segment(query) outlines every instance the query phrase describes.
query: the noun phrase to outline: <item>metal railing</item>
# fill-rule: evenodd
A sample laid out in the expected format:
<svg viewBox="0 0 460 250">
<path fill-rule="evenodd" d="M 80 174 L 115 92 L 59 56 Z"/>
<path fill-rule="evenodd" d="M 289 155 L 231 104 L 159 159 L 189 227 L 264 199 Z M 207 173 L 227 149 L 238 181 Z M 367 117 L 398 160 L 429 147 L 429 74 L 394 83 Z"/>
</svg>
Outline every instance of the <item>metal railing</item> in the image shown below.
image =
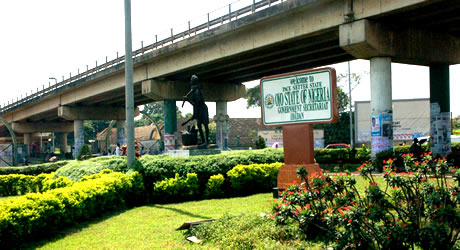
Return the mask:
<svg viewBox="0 0 460 250">
<path fill-rule="evenodd" d="M 196 26 L 192 27 L 190 21 L 180 28 L 179 32 L 175 33 L 173 28 L 170 29 L 170 35 L 161 37 L 158 41 L 159 35 L 155 35 L 155 42 L 149 45 L 144 47 L 143 41 L 141 41 L 141 48 L 133 51 L 133 59 L 134 59 L 146 53 L 151 52 L 163 47 L 188 38 L 240 18 L 269 7 L 274 4 L 278 4 L 287 0 L 239 0 L 228 5 L 228 10 L 224 15 L 222 10 L 227 10 L 227 5 L 221 8 L 212 12 L 207 13 L 203 22 Z M 62 81 L 53 84 L 49 83 L 48 86 L 42 85 L 42 89 L 37 88 L 36 93 L 32 90 L 29 96 L 27 92 L 24 97 L 17 97 L 16 101 L 12 100 L 5 103 L 0 108 L 0 115 L 6 112 L 31 101 L 57 92 L 64 87 L 78 80 L 95 74 L 100 71 L 105 70 L 125 62 L 125 56 L 119 56 L 119 53 L 117 52 L 116 58 L 109 61 L 106 55 L 104 64 L 98 65 L 98 61 L 96 61 L 96 66 L 90 69 L 86 64 L 86 71 L 82 72 L 78 69 L 78 73 L 74 76 L 70 73 L 67 79 L 62 75 Z M 211 18 L 211 14 L 219 12 L 222 14 L 215 18 Z M 243 5 L 246 3 L 250 5 Z M 237 6 L 244 6 L 239 8 Z"/>
</svg>

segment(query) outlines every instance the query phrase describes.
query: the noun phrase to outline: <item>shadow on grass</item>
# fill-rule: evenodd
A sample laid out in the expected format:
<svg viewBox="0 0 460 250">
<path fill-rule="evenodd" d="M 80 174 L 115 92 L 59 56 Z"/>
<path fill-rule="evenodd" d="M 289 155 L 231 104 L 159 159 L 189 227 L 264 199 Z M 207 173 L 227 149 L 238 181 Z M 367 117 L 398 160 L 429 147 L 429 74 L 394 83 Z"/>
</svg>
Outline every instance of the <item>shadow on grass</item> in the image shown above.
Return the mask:
<svg viewBox="0 0 460 250">
<path fill-rule="evenodd" d="M 190 212 L 175 208 L 169 207 L 168 207 L 165 205 L 152 204 L 147 206 L 149 207 L 161 209 L 169 210 L 176 213 L 192 217 L 194 217 L 202 219 L 211 219 L 211 217 L 205 216 L 204 216 L 197 214 L 190 213 Z"/>
<path fill-rule="evenodd" d="M 41 247 L 50 242 L 54 242 L 73 234 L 81 231 L 86 228 L 90 227 L 94 224 L 97 224 L 111 218 L 119 215 L 129 210 L 129 208 L 125 208 L 120 210 L 107 212 L 97 217 L 71 225 L 51 231 L 45 233 L 45 232 L 33 236 L 29 238 L 22 242 L 18 247 L 18 245 L 14 248 L 23 249 L 35 249 Z"/>
</svg>

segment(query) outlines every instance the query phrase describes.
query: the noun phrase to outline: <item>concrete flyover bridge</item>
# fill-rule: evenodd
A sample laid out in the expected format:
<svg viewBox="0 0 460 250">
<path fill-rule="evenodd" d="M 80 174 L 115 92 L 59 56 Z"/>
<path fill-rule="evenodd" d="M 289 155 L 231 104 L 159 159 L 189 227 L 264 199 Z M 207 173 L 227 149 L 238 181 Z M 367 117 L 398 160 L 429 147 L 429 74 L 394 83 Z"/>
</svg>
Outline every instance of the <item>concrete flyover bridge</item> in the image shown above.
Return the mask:
<svg viewBox="0 0 460 250">
<path fill-rule="evenodd" d="M 227 121 L 227 102 L 243 97 L 245 90 L 242 82 L 258 79 L 265 76 L 342 62 L 356 58 L 371 59 L 371 110 L 374 115 L 392 114 L 390 62 L 405 63 L 430 66 L 431 102 L 440 104 L 440 112 L 449 112 L 449 65 L 460 63 L 460 0 L 290 0 L 284 1 L 262 0 L 239 10 L 229 10 L 228 14 L 187 30 L 155 43 L 134 52 L 134 93 L 136 106 L 156 101 L 165 101 L 165 134 L 166 146 L 173 147 L 176 130 L 175 104 L 189 89 L 188 81 L 192 74 L 198 75 L 206 100 L 216 102 L 218 127 L 225 128 Z M 123 140 L 124 102 L 124 58 L 120 57 L 6 106 L 0 110 L 1 114 L 12 126 L 14 131 L 24 135 L 24 144 L 30 143 L 27 139 L 31 133 L 48 132 L 75 133 L 77 150 L 82 142 L 82 120 L 118 120 L 121 141 Z M 381 134 L 373 143 L 389 142 L 392 138 L 383 138 Z M 222 147 L 226 131 L 218 141 Z M 0 128 L 1 134 L 7 128 Z"/>
</svg>

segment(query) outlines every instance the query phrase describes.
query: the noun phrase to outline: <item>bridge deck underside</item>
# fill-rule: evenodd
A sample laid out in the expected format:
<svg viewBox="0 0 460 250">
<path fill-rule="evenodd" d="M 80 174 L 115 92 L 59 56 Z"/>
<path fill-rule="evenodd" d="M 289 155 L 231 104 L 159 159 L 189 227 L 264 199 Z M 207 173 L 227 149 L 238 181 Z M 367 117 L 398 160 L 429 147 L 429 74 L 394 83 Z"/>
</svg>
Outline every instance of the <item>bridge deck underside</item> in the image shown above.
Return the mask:
<svg viewBox="0 0 460 250">
<path fill-rule="evenodd" d="M 327 65 L 354 59 L 351 55 L 347 54 L 339 45 L 339 25 L 325 30 L 271 44 L 238 54 L 231 55 L 212 61 L 167 73 L 158 78 L 165 80 L 175 80 L 188 81 L 191 74 L 197 74 L 201 79 L 211 82 L 242 82 L 259 79 L 265 76 Z M 445 1 L 431 1 L 398 10 L 372 16 L 367 18 L 397 27 L 405 26 L 445 33 L 460 38 L 460 0 L 447 0 Z M 124 106 L 125 89 L 121 87 L 112 89 L 102 94 L 93 95 L 70 104 L 74 106 Z M 113 67 L 97 73 L 96 75 L 83 78 L 58 91 L 52 95 L 72 91 L 72 88 L 80 88 L 111 76 L 124 73 L 124 67 L 122 63 Z M 53 108 L 18 121 L 60 121 L 57 115 L 57 110 Z M 142 95 L 141 82 L 136 82 L 134 87 L 135 105 L 140 105 L 152 102 L 149 98 Z M 18 107 L 18 110 L 24 109 L 49 97 L 35 99 Z M 138 61 L 138 66 L 154 61 L 156 57 L 151 57 L 145 61 Z M 172 48 L 170 52 L 175 53 Z"/>
</svg>

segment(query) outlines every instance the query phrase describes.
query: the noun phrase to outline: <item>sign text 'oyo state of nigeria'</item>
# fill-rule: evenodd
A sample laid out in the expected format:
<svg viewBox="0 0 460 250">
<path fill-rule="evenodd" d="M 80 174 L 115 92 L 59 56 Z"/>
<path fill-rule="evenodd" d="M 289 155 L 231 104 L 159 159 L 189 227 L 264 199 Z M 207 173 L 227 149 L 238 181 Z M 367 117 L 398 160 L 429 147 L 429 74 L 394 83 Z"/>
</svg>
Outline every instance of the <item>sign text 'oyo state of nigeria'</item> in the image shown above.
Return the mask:
<svg viewBox="0 0 460 250">
<path fill-rule="evenodd" d="M 261 79 L 261 100 L 263 124 L 266 126 L 275 126 L 304 123 L 331 123 L 337 121 L 337 103 L 336 74 L 335 70 L 331 68 L 321 68 L 323 69 L 301 71 L 284 74 L 265 77 Z"/>
</svg>

